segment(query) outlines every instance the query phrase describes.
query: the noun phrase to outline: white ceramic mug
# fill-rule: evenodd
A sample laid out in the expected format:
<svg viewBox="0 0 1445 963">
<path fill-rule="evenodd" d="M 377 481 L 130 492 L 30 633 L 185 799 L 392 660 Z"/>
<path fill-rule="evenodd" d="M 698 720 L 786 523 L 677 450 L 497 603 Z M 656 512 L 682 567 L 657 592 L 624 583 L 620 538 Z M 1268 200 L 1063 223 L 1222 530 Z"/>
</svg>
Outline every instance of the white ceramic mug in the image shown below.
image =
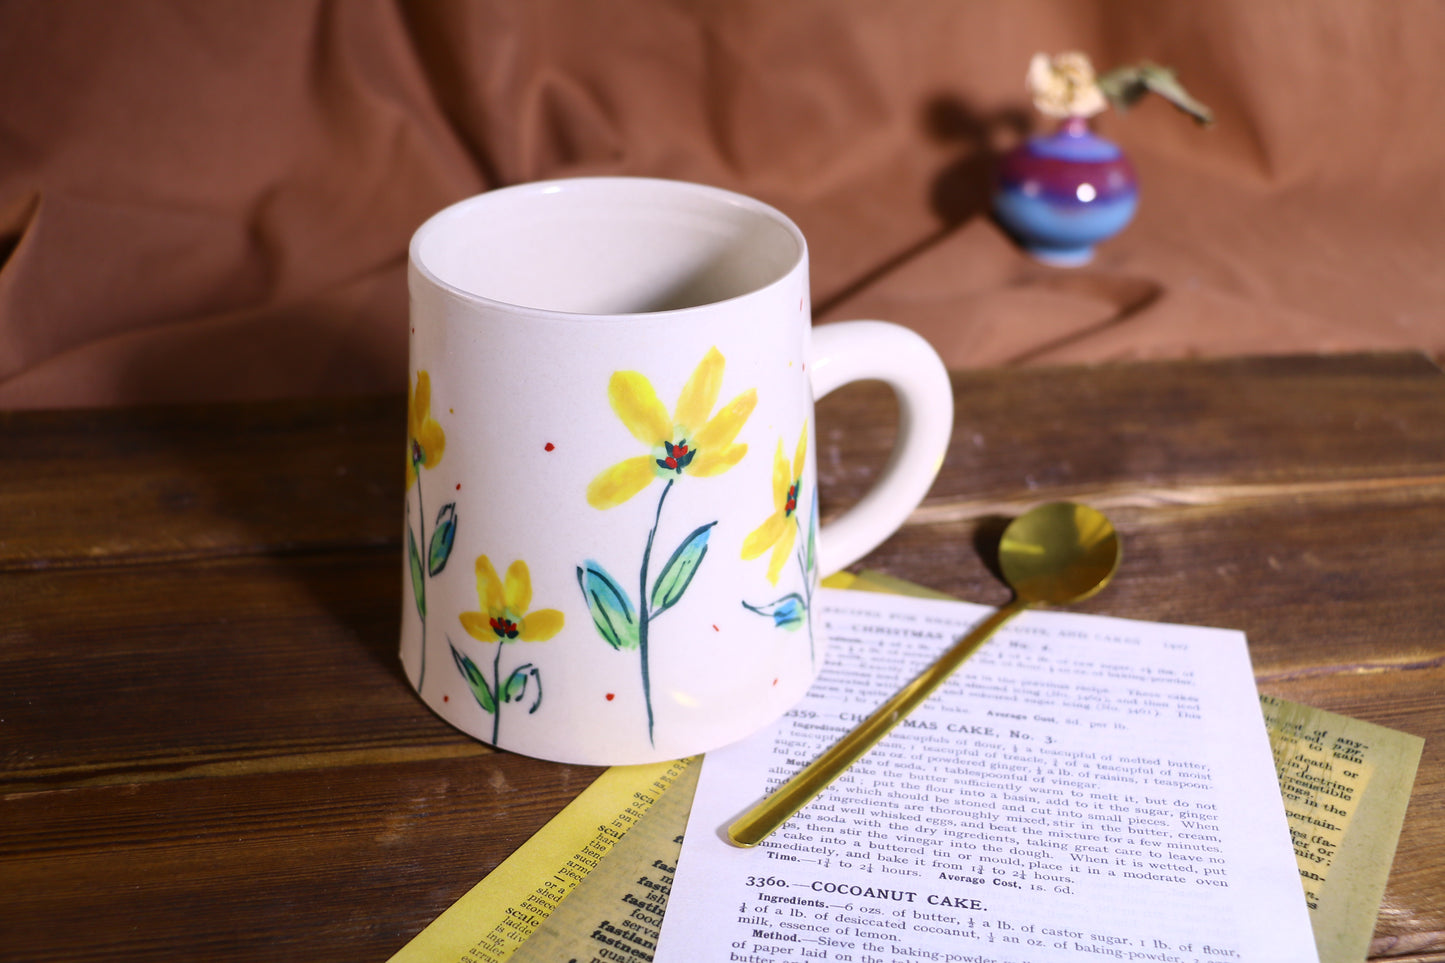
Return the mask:
<svg viewBox="0 0 1445 963">
<path fill-rule="evenodd" d="M 640 178 L 586 178 L 527 184 L 478 195 L 441 211 L 417 230 L 410 247 L 411 324 L 402 662 L 422 700 L 449 722 L 484 742 L 543 759 L 590 764 L 628 764 L 682 757 L 734 742 L 771 722 L 802 697 L 822 665 L 824 640 L 813 602 L 818 579 L 861 557 L 893 532 L 922 499 L 941 465 L 952 426 L 952 394 L 944 366 L 927 342 L 905 328 L 871 320 L 811 328 L 806 241 L 787 217 L 754 199 L 696 184 Z M 881 378 L 900 396 L 900 438 L 878 482 L 858 504 L 818 532 L 813 402 L 842 383 Z"/>
</svg>

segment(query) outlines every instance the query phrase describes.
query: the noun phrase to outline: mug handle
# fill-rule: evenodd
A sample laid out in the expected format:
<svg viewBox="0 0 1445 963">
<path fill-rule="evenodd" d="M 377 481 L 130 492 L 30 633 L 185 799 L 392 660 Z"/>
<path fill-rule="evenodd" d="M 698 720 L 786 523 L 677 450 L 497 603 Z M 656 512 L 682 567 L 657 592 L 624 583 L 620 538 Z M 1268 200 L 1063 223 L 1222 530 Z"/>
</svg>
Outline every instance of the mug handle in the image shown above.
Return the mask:
<svg viewBox="0 0 1445 963">
<path fill-rule="evenodd" d="M 881 380 L 892 388 L 899 401 L 898 437 L 878 480 L 855 505 L 822 527 L 818 538 L 819 574 L 826 577 L 862 557 L 897 530 L 926 495 L 943 463 L 951 435 L 953 420 L 953 395 L 947 369 L 933 347 L 915 331 L 889 322 L 863 320 L 832 323 L 817 327 L 812 331 L 811 384 L 815 400 L 852 381 Z"/>
</svg>

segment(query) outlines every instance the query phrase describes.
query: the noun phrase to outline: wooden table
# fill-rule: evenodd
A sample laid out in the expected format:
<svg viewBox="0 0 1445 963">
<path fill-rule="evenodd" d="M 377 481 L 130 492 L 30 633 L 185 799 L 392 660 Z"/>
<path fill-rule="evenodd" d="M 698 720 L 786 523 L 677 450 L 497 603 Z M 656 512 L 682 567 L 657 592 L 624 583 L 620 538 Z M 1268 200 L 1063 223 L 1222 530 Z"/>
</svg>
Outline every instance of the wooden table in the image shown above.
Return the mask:
<svg viewBox="0 0 1445 963">
<path fill-rule="evenodd" d="M 414 698 L 394 656 L 402 608 L 401 527 L 404 401 L 400 398 L 0 415 L 0 957 L 10 960 L 384 960 L 556 813 L 599 773 L 490 751 L 448 728 Z M 1425 752 L 1372 949 L 1381 958 L 1445 961 L 1445 374 L 1418 355 L 1164 363 L 956 374 L 957 428 L 944 474 L 910 524 L 862 564 L 974 600 L 1001 604 L 1007 594 L 978 553 L 1001 520 L 1042 499 L 1080 498 L 1110 512 L 1124 534 L 1125 562 L 1110 591 L 1079 607 L 1124 616 L 1245 629 L 1262 691 L 1425 736 Z M 885 393 L 855 385 L 820 406 L 818 452 L 828 513 L 857 497 L 889 442 L 896 410 Z"/>
</svg>

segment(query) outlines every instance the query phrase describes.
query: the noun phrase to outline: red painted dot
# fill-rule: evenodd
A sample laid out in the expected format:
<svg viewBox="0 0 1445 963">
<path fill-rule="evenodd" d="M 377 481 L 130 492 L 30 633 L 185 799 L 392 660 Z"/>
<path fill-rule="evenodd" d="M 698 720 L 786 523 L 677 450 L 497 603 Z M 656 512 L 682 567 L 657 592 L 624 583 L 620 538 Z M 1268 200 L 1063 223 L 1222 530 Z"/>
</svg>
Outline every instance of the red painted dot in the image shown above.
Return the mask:
<svg viewBox="0 0 1445 963">
<path fill-rule="evenodd" d="M 449 695 L 444 695 L 443 697 L 443 701 L 445 702 L 449 702 Z"/>
<path fill-rule="evenodd" d="M 461 483 L 457 483 L 455 487 L 458 491 L 462 488 Z"/>
<path fill-rule="evenodd" d="M 772 683 L 773 687 L 777 685 L 779 681 L 779 679 L 775 678 Z"/>
<path fill-rule="evenodd" d="M 607 701 L 613 701 L 615 697 L 615 693 L 607 693 L 605 697 Z"/>
<path fill-rule="evenodd" d="M 550 452 L 555 449 L 555 445 L 551 442 L 547 442 L 544 446 L 544 451 Z"/>
<path fill-rule="evenodd" d="M 713 628 L 715 632 L 720 631 L 717 625 L 713 623 L 712 628 Z"/>
</svg>

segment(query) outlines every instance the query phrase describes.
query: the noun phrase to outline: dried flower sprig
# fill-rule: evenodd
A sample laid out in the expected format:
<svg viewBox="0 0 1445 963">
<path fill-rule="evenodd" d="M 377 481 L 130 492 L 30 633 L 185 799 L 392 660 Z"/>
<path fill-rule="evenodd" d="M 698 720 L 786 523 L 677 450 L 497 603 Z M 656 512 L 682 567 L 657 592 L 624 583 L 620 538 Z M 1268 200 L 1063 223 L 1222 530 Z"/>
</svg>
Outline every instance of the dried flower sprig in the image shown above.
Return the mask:
<svg viewBox="0 0 1445 963">
<path fill-rule="evenodd" d="M 1122 113 L 1150 92 L 1159 95 L 1202 125 L 1213 123 L 1213 111 L 1185 91 L 1173 70 L 1148 62 L 1116 68 L 1098 76 L 1087 56 L 1077 51 L 1064 53 L 1051 57 L 1042 53 L 1035 54 L 1030 63 L 1027 78 L 1028 87 L 1036 108 L 1049 117 L 1092 117 L 1111 105 Z"/>
<path fill-rule="evenodd" d="M 1079 52 L 1066 52 L 1053 57 L 1037 52 L 1031 60 L 1026 81 L 1035 106 L 1044 115 L 1058 118 L 1094 116 L 1107 108 L 1108 104 L 1100 87 L 1093 67 L 1087 56 Z"/>
</svg>

